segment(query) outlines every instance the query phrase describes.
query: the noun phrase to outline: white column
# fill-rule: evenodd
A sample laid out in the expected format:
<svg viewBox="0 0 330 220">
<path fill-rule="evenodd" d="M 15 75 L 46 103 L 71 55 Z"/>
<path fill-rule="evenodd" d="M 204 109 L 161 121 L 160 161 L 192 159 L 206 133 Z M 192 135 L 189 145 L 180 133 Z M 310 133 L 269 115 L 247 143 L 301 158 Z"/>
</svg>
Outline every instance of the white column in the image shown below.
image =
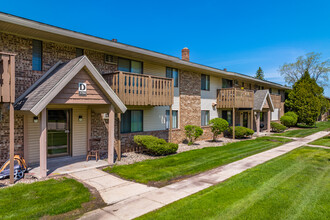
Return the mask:
<svg viewBox="0 0 330 220">
<path fill-rule="evenodd" d="M 109 110 L 109 114 L 108 131 L 108 162 L 109 164 L 113 164 L 114 162 L 114 139 L 115 139 L 114 135 L 115 129 L 115 113 L 114 106 L 112 105 L 110 105 Z"/>
<path fill-rule="evenodd" d="M 46 177 L 47 175 L 47 125 L 46 127 L 47 121 L 47 113 L 46 109 L 47 108 L 43 109 L 40 115 L 40 144 L 39 142 L 40 148 L 40 177 Z"/>
</svg>

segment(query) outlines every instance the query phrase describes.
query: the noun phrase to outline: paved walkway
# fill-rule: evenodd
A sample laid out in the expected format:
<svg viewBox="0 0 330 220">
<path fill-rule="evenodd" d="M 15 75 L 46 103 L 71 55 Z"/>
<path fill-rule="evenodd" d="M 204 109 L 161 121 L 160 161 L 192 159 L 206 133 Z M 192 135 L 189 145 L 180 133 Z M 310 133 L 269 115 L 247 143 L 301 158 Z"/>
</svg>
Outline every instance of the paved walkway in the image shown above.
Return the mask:
<svg viewBox="0 0 330 220">
<path fill-rule="evenodd" d="M 130 183 L 128 192 L 134 191 L 134 195 L 120 201 L 115 193 L 124 194 L 127 192 L 121 192 L 119 183 L 117 192 L 108 187 L 107 196 L 104 196 L 102 190 L 100 192 L 101 196 L 106 199 L 107 203 L 111 202 L 115 203 L 104 208 L 95 210 L 84 215 L 81 219 L 132 219 L 152 211 L 202 190 L 225 180 L 250 168 L 254 167 L 267 161 L 282 155 L 290 151 L 329 134 L 329 132 L 322 131 L 304 138 L 299 139 L 293 142 L 288 143 L 278 147 L 243 159 L 211 170 L 192 177 L 188 179 L 160 188 L 147 187 L 147 186 L 142 187 L 141 184 L 133 183 L 117 178 L 120 181 Z M 113 176 L 108 174 L 103 174 L 103 176 L 95 177 L 100 179 L 104 178 L 108 178 L 108 181 L 102 180 L 106 189 L 111 183 Z M 80 172 L 81 175 L 74 174 L 75 177 L 83 178 L 84 173 Z M 93 176 L 90 176 L 91 185 L 94 184 Z M 108 195 L 110 199 L 106 198 Z M 122 188 L 124 191 L 126 188 Z M 118 201 L 117 203 L 112 201 Z M 137 187 L 136 192 L 135 187 Z M 116 199 L 111 199 L 112 197 Z"/>
</svg>

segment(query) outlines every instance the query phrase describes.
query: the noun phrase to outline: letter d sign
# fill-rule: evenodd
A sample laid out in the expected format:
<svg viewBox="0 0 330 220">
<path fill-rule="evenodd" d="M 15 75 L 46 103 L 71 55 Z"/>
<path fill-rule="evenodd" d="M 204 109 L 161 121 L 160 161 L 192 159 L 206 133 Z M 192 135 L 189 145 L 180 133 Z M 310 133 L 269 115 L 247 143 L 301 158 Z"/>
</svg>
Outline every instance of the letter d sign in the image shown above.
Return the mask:
<svg viewBox="0 0 330 220">
<path fill-rule="evenodd" d="M 86 96 L 87 94 L 87 88 L 86 83 L 79 83 L 78 86 L 79 86 L 78 91 L 79 89 L 79 95 L 82 96 Z"/>
</svg>

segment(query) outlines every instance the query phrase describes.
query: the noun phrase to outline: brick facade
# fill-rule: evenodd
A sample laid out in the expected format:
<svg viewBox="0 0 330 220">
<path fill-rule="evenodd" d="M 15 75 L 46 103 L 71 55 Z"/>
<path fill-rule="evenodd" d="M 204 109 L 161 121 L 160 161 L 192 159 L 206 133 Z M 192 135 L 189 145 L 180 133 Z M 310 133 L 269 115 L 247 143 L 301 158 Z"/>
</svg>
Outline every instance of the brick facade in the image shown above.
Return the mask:
<svg viewBox="0 0 330 220">
<path fill-rule="evenodd" d="M 9 120 L 8 105 L 4 104 L 0 109 L 3 113 L 0 122 L 0 165 L 6 161 L 9 157 Z M 24 139 L 23 133 L 24 129 L 24 119 L 23 115 L 15 114 L 15 123 L 14 127 L 15 133 L 14 132 L 15 143 L 15 154 L 19 154 L 20 156 L 24 156 L 24 143 L 23 145 Z"/>
</svg>

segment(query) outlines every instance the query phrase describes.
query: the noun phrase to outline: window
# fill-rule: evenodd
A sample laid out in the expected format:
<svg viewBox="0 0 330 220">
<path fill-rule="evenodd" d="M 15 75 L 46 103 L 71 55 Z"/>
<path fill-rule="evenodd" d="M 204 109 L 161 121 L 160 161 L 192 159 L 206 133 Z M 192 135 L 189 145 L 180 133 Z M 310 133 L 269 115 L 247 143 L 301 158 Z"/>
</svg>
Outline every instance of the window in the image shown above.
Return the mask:
<svg viewBox="0 0 330 220">
<path fill-rule="evenodd" d="M 136 73 L 141 74 L 143 73 L 143 66 L 142 62 L 138 61 L 131 60 L 122 58 L 118 58 L 118 70 L 120 71 Z"/>
<path fill-rule="evenodd" d="M 121 133 L 139 132 L 143 131 L 143 111 L 141 110 L 127 110 L 123 115 L 122 113 L 121 126 Z"/>
<path fill-rule="evenodd" d="M 84 55 L 84 49 L 78 48 L 76 48 L 76 57 L 79 57 Z"/>
<path fill-rule="evenodd" d="M 201 74 L 201 90 L 205 90 L 209 91 L 210 89 L 210 77 L 209 75 Z"/>
<path fill-rule="evenodd" d="M 242 82 L 242 86 L 240 86 L 244 88 L 244 82 Z"/>
<path fill-rule="evenodd" d="M 210 110 L 202 110 L 201 113 L 201 126 L 207 126 L 209 123 L 210 118 L 209 111 Z"/>
<path fill-rule="evenodd" d="M 169 78 L 173 78 L 174 80 L 174 87 L 178 87 L 178 69 L 167 67 L 166 68 L 166 77 Z"/>
<path fill-rule="evenodd" d="M 269 88 L 269 93 L 272 94 L 272 88 Z"/>
<path fill-rule="evenodd" d="M 252 90 L 252 86 L 250 82 L 249 86 L 249 90 Z"/>
<path fill-rule="evenodd" d="M 178 111 L 176 110 L 172 110 L 172 128 L 178 128 Z M 170 111 L 168 110 L 166 110 L 166 123 L 165 125 L 166 129 L 169 129 L 170 125 Z"/>
<path fill-rule="evenodd" d="M 32 70 L 38 71 L 42 71 L 42 41 L 37 40 L 33 40 L 32 45 L 33 43 L 32 54 Z"/>
<path fill-rule="evenodd" d="M 278 88 L 278 95 L 282 94 L 281 93 L 281 92 Z"/>
<path fill-rule="evenodd" d="M 271 120 L 279 120 L 279 110 L 280 109 L 276 108 L 275 107 L 274 112 L 271 112 Z"/>
<path fill-rule="evenodd" d="M 226 79 L 222 79 L 222 88 L 232 88 L 233 84 L 233 81 L 231 80 Z"/>
<path fill-rule="evenodd" d="M 112 64 L 110 63 L 114 63 L 114 60 L 112 55 L 106 54 L 105 55 L 105 63 Z"/>
<path fill-rule="evenodd" d="M 223 111 L 222 112 L 222 118 L 226 120 L 229 124 L 230 125 L 232 125 L 232 111 L 228 110 L 229 111 L 225 110 Z"/>
</svg>

